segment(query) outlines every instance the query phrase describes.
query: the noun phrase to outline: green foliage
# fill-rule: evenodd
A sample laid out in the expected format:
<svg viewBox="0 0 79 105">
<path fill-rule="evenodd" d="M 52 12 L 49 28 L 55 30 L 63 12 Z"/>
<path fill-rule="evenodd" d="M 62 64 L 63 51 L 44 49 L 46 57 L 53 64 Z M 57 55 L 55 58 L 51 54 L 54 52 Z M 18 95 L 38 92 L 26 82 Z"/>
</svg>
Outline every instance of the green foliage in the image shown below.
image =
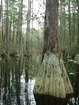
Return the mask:
<svg viewBox="0 0 79 105">
<path fill-rule="evenodd" d="M 78 46 L 77 48 L 77 42 L 75 41 L 76 42 L 72 42 L 71 47 L 71 56 L 75 56 L 77 53 Z"/>
<path fill-rule="evenodd" d="M 4 54 L 5 52 L 5 45 L 4 41 L 0 41 L 0 54 Z"/>
<path fill-rule="evenodd" d="M 39 31 L 35 29 L 31 29 L 31 32 L 30 39 L 32 39 L 32 44 L 34 48 L 35 49 L 40 51 L 43 45 L 43 34 L 40 29 Z"/>
</svg>

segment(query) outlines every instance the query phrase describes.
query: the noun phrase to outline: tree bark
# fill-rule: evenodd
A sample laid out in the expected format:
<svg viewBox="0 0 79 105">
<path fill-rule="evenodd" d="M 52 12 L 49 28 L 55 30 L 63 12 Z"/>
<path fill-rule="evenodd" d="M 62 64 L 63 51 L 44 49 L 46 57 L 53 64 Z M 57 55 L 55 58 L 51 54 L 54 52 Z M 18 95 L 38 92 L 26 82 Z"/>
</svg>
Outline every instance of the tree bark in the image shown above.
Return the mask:
<svg viewBox="0 0 79 105">
<path fill-rule="evenodd" d="M 58 53 L 58 36 L 59 38 L 58 33 L 58 0 L 52 0 L 54 1 L 50 0 L 50 3 L 48 0 L 46 1 L 47 3 L 46 5 L 46 9 L 45 13 L 46 11 L 45 15 L 45 19 L 44 34 L 44 49 L 45 49 L 44 53 L 46 53 L 48 51 L 55 53 Z"/>
<path fill-rule="evenodd" d="M 75 89 L 76 87 L 75 94 L 75 103 L 76 105 L 76 100 L 78 97 L 78 105 L 79 103 L 79 90 L 78 92 L 79 88 L 79 1 L 77 0 L 76 0 L 78 8 L 78 28 L 77 41 L 77 48 L 78 46 L 77 52 L 78 54 L 76 56 L 77 60 L 77 64 L 76 77 L 76 84 Z"/>
<path fill-rule="evenodd" d="M 6 55 L 8 58 L 9 54 L 9 35 L 8 28 L 9 30 L 8 26 L 9 22 L 8 11 L 8 0 L 6 0 L 6 9 L 7 13 L 6 18 L 6 22 L 5 27 L 6 25 L 5 30 L 6 28 L 5 33 L 5 38 L 6 50 Z"/>
<path fill-rule="evenodd" d="M 1 22 L 2 12 L 2 0 L 1 0 L 0 9 L 0 24 L 1 26 Z"/>
<path fill-rule="evenodd" d="M 17 36 L 16 40 L 17 46 L 17 54 L 20 55 L 21 53 L 21 44 L 22 32 L 22 12 L 23 0 L 21 0 L 20 3 L 19 11 L 18 16 L 17 29 Z"/>
<path fill-rule="evenodd" d="M 73 92 L 73 90 L 68 76 L 66 71 L 61 57 L 59 40 L 58 25 L 58 0 L 46 0 L 46 5 L 45 18 L 44 35 L 44 42 L 43 55 L 42 64 L 40 66 L 37 78 L 36 79 L 34 89 L 34 94 L 37 105 L 62 105 L 67 102 L 69 98 Z"/>
<path fill-rule="evenodd" d="M 3 4 L 2 0 L 1 1 L 1 13 L 0 20 L 1 24 L 0 22 L 2 29 L 2 43 L 4 41 L 3 32 Z"/>
<path fill-rule="evenodd" d="M 31 13 L 31 0 L 28 0 L 28 6 L 27 19 L 26 17 L 27 21 L 27 25 L 26 34 L 26 51 L 28 57 L 29 54 L 29 42 L 30 30 L 30 25 Z"/>
<path fill-rule="evenodd" d="M 69 57 L 71 53 L 71 17 L 70 4 L 70 0 L 69 1 L 68 9 L 69 13 L 69 21 L 68 19 L 69 23 Z"/>
<path fill-rule="evenodd" d="M 74 36 L 76 35 L 75 28 L 76 30 L 75 24 L 76 26 L 76 20 L 75 22 L 76 16 L 75 17 L 76 12 L 75 14 L 75 8 L 73 8 L 73 29 L 72 33 L 73 31 L 72 36 L 72 42 L 74 42 L 75 38 Z"/>
<path fill-rule="evenodd" d="M 26 66 L 28 71 L 29 67 L 29 59 L 30 55 L 29 57 L 30 53 L 29 46 L 30 48 L 29 42 L 30 30 L 30 25 L 31 13 L 31 0 L 28 0 L 28 9 L 27 16 L 26 20 L 27 18 L 27 22 L 26 35 L 26 55 L 27 63 Z"/>
</svg>

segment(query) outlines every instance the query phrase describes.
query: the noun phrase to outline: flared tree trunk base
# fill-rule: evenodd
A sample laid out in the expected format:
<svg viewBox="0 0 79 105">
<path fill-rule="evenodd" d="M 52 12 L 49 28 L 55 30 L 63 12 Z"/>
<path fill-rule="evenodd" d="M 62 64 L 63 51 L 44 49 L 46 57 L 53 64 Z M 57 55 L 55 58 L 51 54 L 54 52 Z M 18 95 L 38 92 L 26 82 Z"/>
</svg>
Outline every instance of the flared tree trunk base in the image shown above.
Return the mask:
<svg viewBox="0 0 79 105">
<path fill-rule="evenodd" d="M 48 95 L 43 95 L 45 94 L 41 95 L 43 94 L 35 94 L 34 96 L 36 101 L 36 105 L 63 105 L 63 104 L 65 100 L 65 98 L 59 98 Z"/>
<path fill-rule="evenodd" d="M 37 104 L 35 105 L 65 105 L 62 103 L 66 103 L 66 102 L 73 93 L 73 90 L 69 79 L 62 60 L 61 59 L 59 63 L 58 56 L 56 54 L 50 53 L 48 54 L 50 55 L 45 54 L 44 59 L 40 67 L 39 71 L 35 84 L 34 89 L 34 93 L 35 99 Z"/>
</svg>

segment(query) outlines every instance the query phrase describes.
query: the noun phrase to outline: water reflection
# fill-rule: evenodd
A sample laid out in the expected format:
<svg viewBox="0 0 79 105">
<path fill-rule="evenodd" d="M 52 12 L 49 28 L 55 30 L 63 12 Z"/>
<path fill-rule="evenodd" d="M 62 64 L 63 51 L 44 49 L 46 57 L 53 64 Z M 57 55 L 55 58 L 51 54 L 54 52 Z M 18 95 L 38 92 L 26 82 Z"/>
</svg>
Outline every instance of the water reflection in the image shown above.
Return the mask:
<svg viewBox="0 0 79 105">
<path fill-rule="evenodd" d="M 16 59 L 10 58 L 12 59 L 2 59 L 0 62 L 0 105 L 36 105 L 33 94 L 33 89 L 35 81 L 35 79 L 33 76 L 32 78 L 30 74 L 29 76 L 28 70 L 26 70 L 25 64 L 25 60 L 24 58 Z"/>
</svg>

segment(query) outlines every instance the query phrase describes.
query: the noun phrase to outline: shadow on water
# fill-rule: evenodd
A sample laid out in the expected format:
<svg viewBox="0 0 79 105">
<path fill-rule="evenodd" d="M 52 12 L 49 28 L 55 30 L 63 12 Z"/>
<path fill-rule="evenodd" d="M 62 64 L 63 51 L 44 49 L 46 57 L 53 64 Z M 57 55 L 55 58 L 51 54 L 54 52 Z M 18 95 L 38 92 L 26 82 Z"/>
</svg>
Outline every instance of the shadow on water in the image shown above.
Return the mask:
<svg viewBox="0 0 79 105">
<path fill-rule="evenodd" d="M 35 81 L 35 78 L 33 77 L 31 77 L 26 69 L 25 64 L 25 59 L 23 58 L 19 59 L 15 59 L 11 58 L 12 59 L 2 59 L 0 62 L 0 105 L 36 105 L 33 94 L 33 89 Z"/>
</svg>

